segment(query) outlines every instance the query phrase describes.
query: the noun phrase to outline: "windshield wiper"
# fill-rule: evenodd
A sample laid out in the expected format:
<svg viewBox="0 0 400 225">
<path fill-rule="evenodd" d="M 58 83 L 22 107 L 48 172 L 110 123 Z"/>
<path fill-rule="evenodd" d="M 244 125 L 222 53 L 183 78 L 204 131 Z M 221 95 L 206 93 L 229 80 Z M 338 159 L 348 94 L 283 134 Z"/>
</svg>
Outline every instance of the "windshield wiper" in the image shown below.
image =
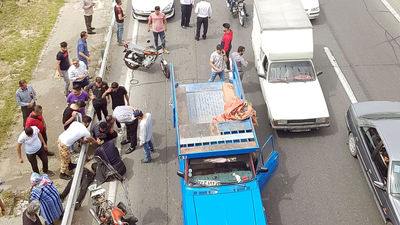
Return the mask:
<svg viewBox="0 0 400 225">
<path fill-rule="evenodd" d="M 221 182 L 222 185 L 237 185 L 242 187 L 246 187 L 246 185 L 238 183 L 235 183 L 231 182 L 233 183 L 229 182 Z"/>
<path fill-rule="evenodd" d="M 197 182 L 191 181 L 188 182 L 193 185 L 197 185 L 201 187 L 204 187 L 209 188 L 216 191 L 219 191 L 219 189 L 212 187 L 201 184 Z"/>
</svg>

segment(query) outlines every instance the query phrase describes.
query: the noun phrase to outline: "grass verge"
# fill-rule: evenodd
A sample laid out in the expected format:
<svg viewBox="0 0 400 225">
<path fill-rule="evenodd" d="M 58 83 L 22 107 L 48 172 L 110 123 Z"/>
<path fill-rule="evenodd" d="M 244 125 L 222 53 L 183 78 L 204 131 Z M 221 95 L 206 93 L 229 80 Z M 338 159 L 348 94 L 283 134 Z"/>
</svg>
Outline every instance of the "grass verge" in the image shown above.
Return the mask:
<svg viewBox="0 0 400 225">
<path fill-rule="evenodd" d="M 18 87 L 18 81 L 22 79 L 29 81 L 38 61 L 40 53 L 56 21 L 60 7 L 64 4 L 64 0 L 31 0 L 27 2 L 12 0 L 3 0 L 3 5 L 0 11 L 0 82 L 1 87 L 0 92 L 0 130 L 7 131 L 15 121 L 15 116 L 19 109 L 15 100 L 15 92 Z M 7 132 L 0 132 L 0 147 L 7 136 Z"/>
</svg>

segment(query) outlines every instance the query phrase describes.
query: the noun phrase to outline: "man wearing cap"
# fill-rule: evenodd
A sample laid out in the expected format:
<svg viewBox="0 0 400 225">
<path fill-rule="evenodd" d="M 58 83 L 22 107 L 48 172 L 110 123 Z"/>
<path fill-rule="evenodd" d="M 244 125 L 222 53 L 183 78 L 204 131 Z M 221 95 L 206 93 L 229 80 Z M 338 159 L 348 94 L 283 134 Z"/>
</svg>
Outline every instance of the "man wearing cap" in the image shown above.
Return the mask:
<svg viewBox="0 0 400 225">
<path fill-rule="evenodd" d="M 122 145 L 130 143 L 130 146 L 125 153 L 128 154 L 132 152 L 136 149 L 137 143 L 137 133 L 138 121 L 137 117 L 140 115 L 141 111 L 136 108 L 129 106 L 118 106 L 114 109 L 113 114 L 113 116 L 117 121 L 121 123 L 125 123 L 126 127 L 126 135 L 127 139 L 122 141 L 121 144 Z"/>
</svg>

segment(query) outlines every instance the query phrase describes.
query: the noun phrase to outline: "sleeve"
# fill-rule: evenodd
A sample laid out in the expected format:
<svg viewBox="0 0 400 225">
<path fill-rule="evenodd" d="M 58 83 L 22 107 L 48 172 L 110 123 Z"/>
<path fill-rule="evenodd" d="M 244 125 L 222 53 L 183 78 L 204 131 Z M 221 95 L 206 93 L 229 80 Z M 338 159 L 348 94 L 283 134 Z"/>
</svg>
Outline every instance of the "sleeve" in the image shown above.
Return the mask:
<svg viewBox="0 0 400 225">
<path fill-rule="evenodd" d="M 79 66 L 80 68 L 83 67 L 83 71 L 86 72 L 87 72 L 87 66 L 86 65 L 83 61 L 79 60 Z"/>
<path fill-rule="evenodd" d="M 57 53 L 56 58 L 56 60 L 62 60 L 62 58 L 59 53 Z"/>
<path fill-rule="evenodd" d="M 89 100 L 88 93 L 86 91 L 82 91 L 82 93 L 84 96 L 84 101 L 88 101 Z"/>
<path fill-rule="evenodd" d="M 32 126 L 33 131 L 33 135 L 37 135 L 39 132 L 39 131 L 38 127 L 34 126 Z"/>
<path fill-rule="evenodd" d="M 148 18 L 151 25 L 152 21 L 152 14 L 150 14 Z"/>
<path fill-rule="evenodd" d="M 23 136 L 24 130 L 19 136 L 17 140 L 17 141 L 19 144 L 23 144 L 24 142 L 24 137 L 23 139 L 24 134 Z"/>
<path fill-rule="evenodd" d="M 68 70 L 68 74 L 69 78 L 71 81 L 75 81 L 76 79 L 75 71 L 74 71 L 73 67 L 70 67 Z"/>
<path fill-rule="evenodd" d="M 71 103 L 72 101 L 71 102 L 72 95 L 70 95 L 73 93 L 68 94 L 66 101 L 67 103 Z"/>
<path fill-rule="evenodd" d="M 143 145 L 145 142 L 145 138 L 146 128 L 145 123 L 141 122 L 139 126 L 139 135 L 140 145 Z"/>
<path fill-rule="evenodd" d="M 84 53 L 84 45 L 82 44 L 78 44 L 78 56 L 80 52 Z"/>
<path fill-rule="evenodd" d="M 83 133 L 83 137 L 87 138 L 91 136 L 89 130 L 85 128 L 85 131 Z"/>
<path fill-rule="evenodd" d="M 125 96 L 127 94 L 127 90 L 125 89 L 126 88 L 121 86 L 122 92 Z"/>
<path fill-rule="evenodd" d="M 223 49 L 225 50 L 225 34 L 222 39 L 220 44 Z"/>
</svg>

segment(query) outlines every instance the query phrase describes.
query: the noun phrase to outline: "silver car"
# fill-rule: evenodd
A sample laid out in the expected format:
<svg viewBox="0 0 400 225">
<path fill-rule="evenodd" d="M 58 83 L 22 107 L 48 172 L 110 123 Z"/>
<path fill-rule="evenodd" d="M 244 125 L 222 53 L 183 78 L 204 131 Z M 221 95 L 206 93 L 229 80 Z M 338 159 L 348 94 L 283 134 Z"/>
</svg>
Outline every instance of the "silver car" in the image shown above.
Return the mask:
<svg viewBox="0 0 400 225">
<path fill-rule="evenodd" d="M 358 158 L 363 172 L 372 191 L 382 217 L 387 224 L 393 224 L 400 225 L 400 143 L 400 102 L 378 101 L 370 101 L 351 104 L 346 115 L 346 124 L 349 132 L 348 137 L 349 150 L 351 155 Z"/>
</svg>

